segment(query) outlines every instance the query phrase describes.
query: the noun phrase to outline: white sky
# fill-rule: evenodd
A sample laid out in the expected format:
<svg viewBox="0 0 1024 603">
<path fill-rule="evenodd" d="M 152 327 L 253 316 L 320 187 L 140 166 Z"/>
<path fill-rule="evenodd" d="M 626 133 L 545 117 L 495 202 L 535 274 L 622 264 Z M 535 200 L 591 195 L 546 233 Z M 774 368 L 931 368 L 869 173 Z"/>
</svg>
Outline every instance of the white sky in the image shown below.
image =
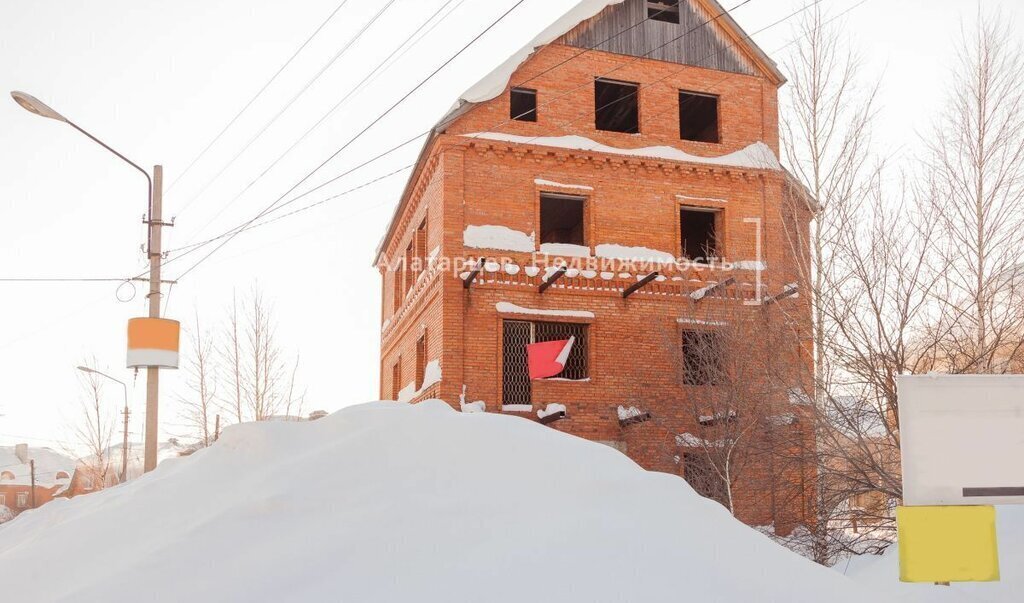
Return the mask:
<svg viewBox="0 0 1024 603">
<path fill-rule="evenodd" d="M 7 97 L 10 89 L 34 94 L 145 168 L 161 162 L 169 185 L 341 0 L 308 0 L 290 3 L 248 0 L 104 1 L 0 2 L 0 277 L 121 277 L 141 272 L 145 191 L 141 175 L 66 125 L 28 114 Z M 386 1 L 351 0 L 219 143 L 165 197 L 165 216 L 177 216 L 177 227 L 165 230 L 165 247 L 171 249 L 240 224 L 268 205 L 515 2 L 511 0 L 467 0 L 391 69 L 344 105 L 272 171 L 233 203 L 232 199 L 445 0 L 397 0 L 369 32 L 318 79 L 294 105 L 185 211 L 180 210 L 302 87 Z M 244 294 L 256 281 L 274 307 L 284 348 L 301 354 L 300 379 L 308 388 L 306 410 L 337 408 L 377 398 L 380 284 L 371 258 L 404 182 L 404 174 L 237 237 L 172 289 L 168 315 L 188 323 L 196 311 L 208 324 L 220 320 L 234 290 Z M 126 319 L 145 315 L 144 282 L 130 304 L 116 301 L 116 284 L 0 284 L 0 444 L 58 445 L 71 439 L 67 427 L 76 415 L 81 394 L 74 366 L 95 355 L 99 367 L 130 383 L 133 440 L 141 437 L 146 379 L 123 368 Z M 939 106 L 962 18 L 972 19 L 978 4 L 956 0 L 869 0 L 843 17 L 843 28 L 864 59 L 867 77 L 882 76 L 877 141 L 905 157 L 917 150 L 916 133 L 926 127 Z M 461 92 L 575 4 L 577 0 L 528 0 L 516 11 L 385 120 L 313 177 L 316 184 L 432 126 Z M 414 144 L 298 202 L 316 201 L 412 162 L 420 145 Z M 797 4 L 789 0 L 753 0 L 732 14 L 751 33 L 790 13 Z M 181 373 L 164 371 L 161 414 L 164 436 L 185 434 L 175 395 L 183 386 Z M 789 22 L 754 37 L 781 65 L 783 56 L 772 52 L 793 38 Z M 1018 0 L 985 0 L 981 3 L 1022 24 L 1024 4 Z M 167 265 L 165 278 L 174 278 L 204 251 Z M 860 0 L 821 0 L 827 14 L 842 12 Z M 120 387 L 106 388 L 110 408 L 120 408 Z"/>
</svg>

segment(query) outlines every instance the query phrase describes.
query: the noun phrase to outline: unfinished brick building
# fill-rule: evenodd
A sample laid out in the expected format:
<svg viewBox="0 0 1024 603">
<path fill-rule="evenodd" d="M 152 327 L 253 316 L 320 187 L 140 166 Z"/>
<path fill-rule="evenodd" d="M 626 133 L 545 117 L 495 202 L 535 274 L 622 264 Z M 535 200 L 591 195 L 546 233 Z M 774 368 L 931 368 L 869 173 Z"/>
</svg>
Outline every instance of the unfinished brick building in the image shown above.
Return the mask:
<svg viewBox="0 0 1024 603">
<path fill-rule="evenodd" d="M 684 475 L 699 492 L 731 504 L 744 522 L 786 529 L 809 518 L 813 474 L 800 460 L 814 440 L 804 417 L 801 384 L 808 371 L 809 305 L 797 294 L 811 205 L 779 165 L 777 90 L 786 79 L 714 0 L 585 2 L 463 96 L 460 104 L 435 127 L 424 147 L 375 258 L 382 277 L 381 397 L 411 401 L 441 397 L 459 410 L 513 413 L 619 449 L 645 468 Z M 526 374 L 526 344 L 576 336 L 566 369 L 555 378 L 531 381 Z M 726 461 L 745 468 L 722 477 Z"/>
</svg>

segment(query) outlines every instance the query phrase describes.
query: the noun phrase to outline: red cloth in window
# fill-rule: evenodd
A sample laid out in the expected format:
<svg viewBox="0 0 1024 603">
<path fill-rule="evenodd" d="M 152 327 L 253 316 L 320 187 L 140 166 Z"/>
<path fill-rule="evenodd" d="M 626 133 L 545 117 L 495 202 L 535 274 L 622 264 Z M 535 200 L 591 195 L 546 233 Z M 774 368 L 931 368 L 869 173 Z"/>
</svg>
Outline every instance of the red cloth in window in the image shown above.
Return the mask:
<svg viewBox="0 0 1024 603">
<path fill-rule="evenodd" d="M 528 366 L 530 379 L 541 379 L 557 375 L 563 370 L 576 337 L 572 336 L 567 340 L 560 340 L 536 343 L 527 345 Z"/>
</svg>

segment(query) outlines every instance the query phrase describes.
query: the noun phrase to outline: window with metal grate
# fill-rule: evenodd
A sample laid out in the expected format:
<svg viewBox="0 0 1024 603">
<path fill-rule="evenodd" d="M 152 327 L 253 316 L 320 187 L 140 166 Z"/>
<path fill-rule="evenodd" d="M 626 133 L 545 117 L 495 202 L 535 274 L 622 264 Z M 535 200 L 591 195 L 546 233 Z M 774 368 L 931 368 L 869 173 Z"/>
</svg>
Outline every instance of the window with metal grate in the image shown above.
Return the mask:
<svg viewBox="0 0 1024 603">
<path fill-rule="evenodd" d="M 505 320 L 503 324 L 503 356 L 502 373 L 503 405 L 532 405 L 532 387 L 528 369 L 527 346 L 532 343 L 568 339 L 571 335 L 576 338 L 567 360 L 565 368 L 556 378 L 571 379 L 588 379 L 588 325 L 584 324 Z"/>
</svg>

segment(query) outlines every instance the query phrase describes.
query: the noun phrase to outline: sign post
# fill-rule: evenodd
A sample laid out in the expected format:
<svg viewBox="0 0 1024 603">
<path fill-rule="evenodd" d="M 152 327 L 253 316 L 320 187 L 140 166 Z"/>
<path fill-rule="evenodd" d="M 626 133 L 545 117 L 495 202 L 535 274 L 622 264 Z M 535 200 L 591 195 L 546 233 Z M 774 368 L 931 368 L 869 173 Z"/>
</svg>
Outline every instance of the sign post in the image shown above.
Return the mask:
<svg viewBox="0 0 1024 603">
<path fill-rule="evenodd" d="M 954 375 L 930 374 L 897 376 L 904 506 L 897 508 L 897 525 L 900 553 L 900 580 L 907 582 L 999 581 L 995 504 L 1024 504 L 1024 427 L 1024 375 Z"/>
</svg>

